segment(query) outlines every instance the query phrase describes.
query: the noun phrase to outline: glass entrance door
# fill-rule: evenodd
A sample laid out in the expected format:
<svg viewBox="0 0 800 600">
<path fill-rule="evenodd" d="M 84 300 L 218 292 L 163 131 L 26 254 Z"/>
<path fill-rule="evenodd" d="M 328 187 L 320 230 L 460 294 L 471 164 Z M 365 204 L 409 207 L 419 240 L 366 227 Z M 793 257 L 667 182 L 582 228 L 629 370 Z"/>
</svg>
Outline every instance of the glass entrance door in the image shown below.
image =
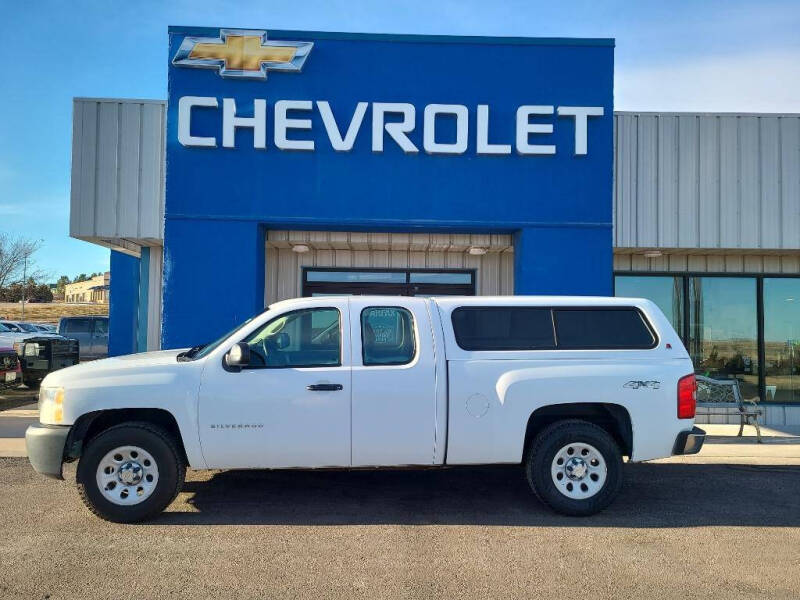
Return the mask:
<svg viewBox="0 0 800 600">
<path fill-rule="evenodd" d="M 305 267 L 302 272 L 303 282 L 303 296 L 336 295 L 389 295 L 412 296 L 475 295 L 475 270 L 426 269 L 354 269 Z"/>
</svg>

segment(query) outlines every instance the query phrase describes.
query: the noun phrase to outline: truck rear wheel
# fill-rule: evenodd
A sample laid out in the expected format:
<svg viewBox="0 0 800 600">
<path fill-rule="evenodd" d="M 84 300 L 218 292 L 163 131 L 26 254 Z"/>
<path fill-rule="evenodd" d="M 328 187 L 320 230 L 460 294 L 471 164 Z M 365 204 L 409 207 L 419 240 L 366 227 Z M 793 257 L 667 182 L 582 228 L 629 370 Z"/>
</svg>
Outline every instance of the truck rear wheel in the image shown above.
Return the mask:
<svg viewBox="0 0 800 600">
<path fill-rule="evenodd" d="M 532 489 L 540 500 L 558 513 L 573 516 L 585 516 L 597 513 L 607 507 L 619 493 L 622 483 L 622 458 L 620 449 L 611 435 L 600 427 L 582 420 L 565 420 L 551 424 L 538 434 L 529 449 L 525 462 L 526 475 Z"/>
<path fill-rule="evenodd" d="M 139 522 L 153 518 L 163 511 L 175 498 L 183 485 L 185 474 L 185 465 L 174 441 L 168 433 L 159 427 L 143 422 L 130 422 L 111 427 L 90 440 L 84 449 L 77 470 L 77 482 L 81 498 L 92 513 L 106 520 L 121 523 Z"/>
</svg>

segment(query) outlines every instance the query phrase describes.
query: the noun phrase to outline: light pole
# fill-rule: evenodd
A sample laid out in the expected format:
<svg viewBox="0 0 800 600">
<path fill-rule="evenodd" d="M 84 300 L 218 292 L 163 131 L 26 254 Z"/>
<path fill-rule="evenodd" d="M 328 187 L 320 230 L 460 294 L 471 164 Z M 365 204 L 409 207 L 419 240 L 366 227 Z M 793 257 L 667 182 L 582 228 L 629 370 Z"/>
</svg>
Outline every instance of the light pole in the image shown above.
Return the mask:
<svg viewBox="0 0 800 600">
<path fill-rule="evenodd" d="M 22 302 L 21 317 L 21 321 L 24 321 L 25 315 L 25 304 L 26 294 L 25 294 L 27 282 L 27 253 L 24 257 L 23 277 L 22 290 Z"/>
</svg>

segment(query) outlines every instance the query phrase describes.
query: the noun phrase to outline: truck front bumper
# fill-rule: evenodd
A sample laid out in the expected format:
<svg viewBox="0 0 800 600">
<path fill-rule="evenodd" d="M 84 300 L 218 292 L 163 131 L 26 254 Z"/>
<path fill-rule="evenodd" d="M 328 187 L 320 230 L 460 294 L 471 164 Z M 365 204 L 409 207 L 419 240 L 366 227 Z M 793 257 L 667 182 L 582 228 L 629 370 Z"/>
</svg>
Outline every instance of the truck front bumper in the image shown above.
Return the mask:
<svg viewBox="0 0 800 600">
<path fill-rule="evenodd" d="M 705 431 L 695 426 L 691 431 L 683 431 L 679 433 L 676 439 L 672 454 L 675 455 L 686 455 L 697 454 L 702 447 L 706 435 Z"/>
<path fill-rule="evenodd" d="M 67 438 L 70 432 L 71 426 L 47 425 L 35 424 L 28 427 L 25 434 L 26 448 L 29 460 L 35 471 L 52 478 L 63 479 L 62 472 L 62 466 L 64 459 L 64 451 Z"/>
</svg>

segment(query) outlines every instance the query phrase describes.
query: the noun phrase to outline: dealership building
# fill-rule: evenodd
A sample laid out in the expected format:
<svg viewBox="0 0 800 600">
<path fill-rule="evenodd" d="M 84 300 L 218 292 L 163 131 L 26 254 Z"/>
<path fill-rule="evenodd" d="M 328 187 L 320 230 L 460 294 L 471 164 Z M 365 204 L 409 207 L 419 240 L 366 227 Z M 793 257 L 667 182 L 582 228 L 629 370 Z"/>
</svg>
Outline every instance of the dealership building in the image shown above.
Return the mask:
<svg viewBox="0 0 800 600">
<path fill-rule="evenodd" d="M 466 295 L 545 294 L 644 296 L 655 301 L 669 317 L 691 353 L 697 372 L 716 379 L 738 379 L 745 398 L 760 397 L 768 425 L 800 424 L 800 115 L 613 112 L 614 40 L 387 35 L 171 27 L 167 100 L 74 99 L 70 235 L 111 249 L 110 349 L 112 354 L 190 346 L 210 341 L 278 299 L 319 294 Z"/>
</svg>

